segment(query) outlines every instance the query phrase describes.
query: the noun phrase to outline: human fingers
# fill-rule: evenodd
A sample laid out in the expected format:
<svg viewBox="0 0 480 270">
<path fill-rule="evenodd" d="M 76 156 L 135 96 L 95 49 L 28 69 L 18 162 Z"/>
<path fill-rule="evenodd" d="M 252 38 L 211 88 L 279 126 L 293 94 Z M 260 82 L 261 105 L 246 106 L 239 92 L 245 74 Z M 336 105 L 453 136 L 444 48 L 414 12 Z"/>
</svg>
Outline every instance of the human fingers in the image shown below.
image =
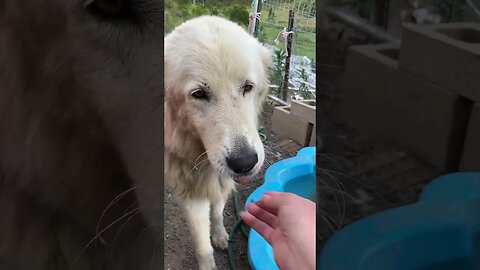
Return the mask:
<svg viewBox="0 0 480 270">
<path fill-rule="evenodd" d="M 264 195 L 268 195 L 273 197 L 277 197 L 281 198 L 282 202 L 284 200 L 294 201 L 296 202 L 307 203 L 316 204 L 307 199 L 294 193 L 288 192 L 269 191 L 264 193 Z"/>
<path fill-rule="evenodd" d="M 310 212 L 315 212 L 316 208 L 316 204 L 309 200 L 296 194 L 288 192 L 283 192 L 269 191 L 264 194 L 271 202 L 275 203 L 278 207 L 285 206 L 293 206 L 289 208 L 292 209 L 303 210 Z M 272 210 L 268 205 L 266 207 L 263 201 L 260 205 L 261 207 L 264 206 L 268 209 L 265 210 Z M 277 214 L 274 210 L 274 208 L 272 213 Z M 272 200 L 269 198 L 275 198 Z"/>
<path fill-rule="evenodd" d="M 250 213 L 248 212 L 243 212 L 242 211 L 241 216 L 244 222 L 252 228 L 263 237 L 266 241 L 272 245 L 272 237 L 274 229 L 267 224 L 257 218 Z"/>
<path fill-rule="evenodd" d="M 280 192 L 268 192 L 264 194 L 260 200 L 256 202 L 257 205 L 267 211 L 274 215 L 277 215 L 282 204 L 284 196 L 284 193 Z"/>
<path fill-rule="evenodd" d="M 247 206 L 248 212 L 271 227 L 275 229 L 278 225 L 278 220 L 277 216 L 274 215 L 262 208 L 252 203 Z"/>
</svg>

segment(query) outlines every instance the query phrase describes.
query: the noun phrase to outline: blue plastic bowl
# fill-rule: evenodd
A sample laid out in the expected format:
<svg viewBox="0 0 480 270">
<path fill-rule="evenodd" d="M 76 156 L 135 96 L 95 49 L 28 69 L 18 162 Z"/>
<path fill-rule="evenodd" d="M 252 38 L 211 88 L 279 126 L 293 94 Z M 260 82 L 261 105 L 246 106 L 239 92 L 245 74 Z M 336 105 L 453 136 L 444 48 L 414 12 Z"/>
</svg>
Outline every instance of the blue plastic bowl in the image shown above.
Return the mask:
<svg viewBox="0 0 480 270">
<path fill-rule="evenodd" d="M 264 184 L 260 186 L 247 198 L 245 206 L 260 200 L 264 193 L 268 191 L 275 191 L 290 192 L 311 200 L 315 202 L 316 196 L 316 183 L 315 179 L 316 151 L 316 147 L 307 147 L 300 150 L 295 157 L 282 160 L 270 166 L 265 173 Z M 279 269 L 274 260 L 273 252 L 272 248 L 265 239 L 258 234 L 255 230 L 251 229 L 249 234 L 248 245 L 248 257 L 251 265 L 254 270 L 277 270 Z"/>
<path fill-rule="evenodd" d="M 351 224 L 335 234 L 331 238 L 326 244 L 321 254 L 316 269 L 325 270 L 386 270 L 469 270 L 480 269 L 480 173 L 454 173 L 436 179 L 424 190 L 418 203 L 385 211 L 360 220 Z"/>
</svg>

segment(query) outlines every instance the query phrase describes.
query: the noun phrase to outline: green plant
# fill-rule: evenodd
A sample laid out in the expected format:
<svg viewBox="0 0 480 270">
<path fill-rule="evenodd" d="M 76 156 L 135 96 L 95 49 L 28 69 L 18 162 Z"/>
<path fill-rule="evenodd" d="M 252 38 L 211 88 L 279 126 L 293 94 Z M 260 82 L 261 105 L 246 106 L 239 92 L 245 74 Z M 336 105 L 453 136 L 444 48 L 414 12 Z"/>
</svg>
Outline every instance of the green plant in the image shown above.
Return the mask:
<svg viewBox="0 0 480 270">
<path fill-rule="evenodd" d="M 456 22 L 463 21 L 463 7 L 465 4 L 465 0 L 433 0 L 432 4 L 438 8 L 439 8 L 443 22 Z"/>
<path fill-rule="evenodd" d="M 215 15 L 215 16 L 220 14 L 220 12 L 218 8 L 219 7 L 213 6 L 211 9 L 210 13 L 212 14 L 210 15 Z"/>
<path fill-rule="evenodd" d="M 267 20 L 272 21 L 276 20 L 275 19 L 275 14 L 273 9 L 274 8 L 270 6 L 269 8 Z"/>
<path fill-rule="evenodd" d="M 267 35 L 266 34 L 262 25 L 260 24 L 258 31 L 257 38 L 260 42 L 264 44 L 267 43 L 268 39 Z"/>
<path fill-rule="evenodd" d="M 312 93 L 309 91 L 308 82 L 309 77 L 307 72 L 308 64 L 307 62 L 302 59 L 300 63 L 300 70 L 298 73 L 299 76 L 301 80 L 299 87 L 299 91 L 301 96 L 305 99 L 309 99 L 314 97 Z"/>
<path fill-rule="evenodd" d="M 273 59 L 273 64 L 271 70 L 271 83 L 278 86 L 275 95 L 280 98 L 284 97 L 283 96 L 283 81 L 284 77 L 285 61 L 286 54 L 283 48 L 278 48 L 274 50 Z"/>
<path fill-rule="evenodd" d="M 164 34 L 170 33 L 175 27 L 192 18 L 204 15 L 214 15 L 224 17 L 246 26 L 248 22 L 248 11 L 250 0 L 201 0 L 195 1 L 200 4 L 195 4 L 190 0 L 164 0 Z"/>
<path fill-rule="evenodd" d="M 249 13 L 246 8 L 238 5 L 234 5 L 228 9 L 228 18 L 232 21 L 237 23 L 241 25 L 247 26 L 248 23 Z"/>
<path fill-rule="evenodd" d="M 191 18 L 196 17 L 203 15 L 210 14 L 210 12 L 208 8 L 198 5 L 193 5 L 193 6 L 190 11 L 190 16 Z"/>
<path fill-rule="evenodd" d="M 309 13 L 311 14 L 308 14 L 312 17 L 315 17 L 316 13 L 316 9 L 317 7 L 316 5 L 312 5 L 310 8 L 310 12 Z"/>
</svg>

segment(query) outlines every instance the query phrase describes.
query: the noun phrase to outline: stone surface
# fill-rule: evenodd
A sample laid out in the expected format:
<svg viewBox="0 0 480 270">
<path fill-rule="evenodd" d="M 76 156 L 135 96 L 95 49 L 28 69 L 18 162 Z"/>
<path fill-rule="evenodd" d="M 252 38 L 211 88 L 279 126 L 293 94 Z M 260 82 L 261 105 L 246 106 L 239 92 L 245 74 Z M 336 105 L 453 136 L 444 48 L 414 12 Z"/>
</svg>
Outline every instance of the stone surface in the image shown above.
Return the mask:
<svg viewBox="0 0 480 270">
<path fill-rule="evenodd" d="M 311 134 L 309 144 L 309 146 L 316 146 L 316 125 L 313 125 Z"/>
<path fill-rule="evenodd" d="M 311 128 L 311 124 L 304 120 L 291 115 L 290 106 L 283 106 L 281 107 L 275 107 L 273 114 L 272 123 L 272 130 L 276 133 L 280 135 L 295 141 L 303 146 L 308 145 L 308 141 L 310 137 Z"/>
<path fill-rule="evenodd" d="M 310 100 L 292 100 L 291 103 L 291 114 L 310 123 L 315 124 L 316 122 L 316 100 L 312 99 L 308 99 Z"/>
<path fill-rule="evenodd" d="M 480 102 L 480 24 L 472 23 L 448 23 L 450 24 L 427 25 L 405 25 L 402 35 L 402 41 L 399 58 L 400 68 L 442 87 L 474 101 Z"/>
<path fill-rule="evenodd" d="M 405 20 L 402 15 L 408 11 L 410 11 L 411 7 L 409 4 L 404 1 L 389 1 L 388 13 L 387 30 L 388 32 L 400 37 L 402 30 L 402 25 L 404 20 Z"/>
<path fill-rule="evenodd" d="M 376 45 L 356 46 L 351 48 L 347 62 L 343 86 L 344 90 L 341 107 L 344 117 L 349 124 L 363 132 L 382 136 L 386 138 L 395 140 L 435 167 L 443 171 L 457 170 L 462 149 L 462 145 L 465 128 L 468 117 L 468 109 L 463 109 L 464 105 L 461 99 L 455 94 L 426 81 L 402 71 L 398 68 L 398 47 L 394 45 Z"/>
<path fill-rule="evenodd" d="M 460 170 L 465 171 L 480 171 L 480 104 L 478 103 L 473 106 L 473 107 L 469 124 L 462 157 L 460 165 Z"/>
</svg>

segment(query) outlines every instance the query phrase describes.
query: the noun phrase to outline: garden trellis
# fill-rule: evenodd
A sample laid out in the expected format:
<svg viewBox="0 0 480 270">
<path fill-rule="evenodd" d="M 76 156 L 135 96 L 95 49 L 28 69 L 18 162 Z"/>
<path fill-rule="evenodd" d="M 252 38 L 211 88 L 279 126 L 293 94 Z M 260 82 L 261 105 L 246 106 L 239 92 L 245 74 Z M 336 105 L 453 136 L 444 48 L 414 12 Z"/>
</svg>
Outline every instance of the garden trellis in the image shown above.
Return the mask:
<svg viewBox="0 0 480 270">
<path fill-rule="evenodd" d="M 252 15 L 258 15 L 256 11 L 260 12 L 259 20 L 255 20 L 254 31 L 255 36 L 263 43 L 267 44 L 277 50 L 281 50 L 285 51 L 284 57 L 292 57 L 279 67 L 280 61 L 274 61 L 272 83 L 278 87 L 274 88 L 277 96 L 285 100 L 287 95 L 286 88 L 298 93 L 305 98 L 313 98 L 315 95 L 315 83 L 316 39 L 316 1 L 312 0 L 252 0 Z M 293 14 L 293 26 L 289 27 L 290 14 Z M 288 37 L 292 39 L 287 47 Z M 273 57 L 281 55 L 277 51 Z M 283 68 L 286 69 L 282 72 L 278 71 Z M 287 63 L 290 63 L 291 67 L 289 69 Z"/>
<path fill-rule="evenodd" d="M 274 43 L 277 36 L 283 29 L 287 27 L 289 16 L 289 11 L 292 10 L 294 14 L 292 53 L 299 56 L 306 56 L 313 62 L 315 61 L 316 51 L 316 1 L 312 0 L 257 0 L 261 1 L 261 14 L 258 29 L 257 38 L 262 42 L 273 45 L 282 45 Z M 252 10 L 256 5 L 256 0 L 252 1 Z M 284 41 L 280 39 L 280 44 Z"/>
</svg>

